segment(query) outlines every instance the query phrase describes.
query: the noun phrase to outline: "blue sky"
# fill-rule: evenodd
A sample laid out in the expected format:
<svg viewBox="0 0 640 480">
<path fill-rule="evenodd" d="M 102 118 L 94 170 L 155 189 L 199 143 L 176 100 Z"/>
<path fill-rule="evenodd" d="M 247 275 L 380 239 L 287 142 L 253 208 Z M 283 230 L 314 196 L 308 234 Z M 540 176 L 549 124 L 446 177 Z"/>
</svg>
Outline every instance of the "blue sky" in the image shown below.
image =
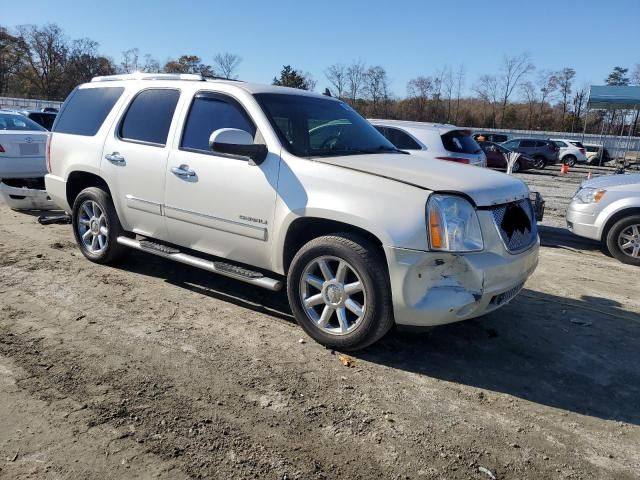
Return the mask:
<svg viewBox="0 0 640 480">
<path fill-rule="evenodd" d="M 456 68 L 464 63 L 468 90 L 480 74 L 498 72 L 502 56 L 529 52 L 537 69 L 559 69 L 566 66 L 576 68 L 576 86 L 586 83 L 600 84 L 615 64 L 632 68 L 640 59 L 640 0 L 597 1 L 593 0 L 480 1 L 376 0 L 273 1 L 247 0 L 121 1 L 30 0 L 22 2 L 10 1 L 3 6 L 0 24 L 10 27 L 22 24 L 58 23 L 71 38 L 88 37 L 101 43 L 101 51 L 119 61 L 121 51 L 134 47 L 151 54 L 162 63 L 168 58 L 194 53 L 210 64 L 215 53 L 227 51 L 239 54 L 244 59 L 238 71 L 242 79 L 268 84 L 285 63 L 311 73 L 318 82 L 317 91 L 329 85 L 323 73 L 328 65 L 338 62 L 346 63 L 359 59 L 370 65 L 386 67 L 394 94 L 404 96 L 407 81 L 419 75 L 432 75 L 446 65 Z"/>
</svg>

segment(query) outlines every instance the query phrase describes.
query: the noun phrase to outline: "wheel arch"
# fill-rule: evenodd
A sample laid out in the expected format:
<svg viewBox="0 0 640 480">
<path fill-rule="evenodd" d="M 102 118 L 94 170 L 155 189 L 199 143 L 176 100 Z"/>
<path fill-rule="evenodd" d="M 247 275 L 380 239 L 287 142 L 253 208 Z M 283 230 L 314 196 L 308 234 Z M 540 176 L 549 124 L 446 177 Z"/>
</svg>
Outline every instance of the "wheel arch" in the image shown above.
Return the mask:
<svg viewBox="0 0 640 480">
<path fill-rule="evenodd" d="M 299 217 L 291 222 L 287 229 L 282 246 L 282 250 L 277 258 L 284 274 L 286 274 L 295 255 L 302 246 L 315 238 L 326 235 L 342 233 L 350 233 L 363 237 L 372 243 L 384 257 L 383 241 L 375 234 L 366 229 L 356 225 L 332 219 L 320 217 Z"/>
<path fill-rule="evenodd" d="M 66 185 L 66 196 L 69 207 L 72 207 L 75 200 L 79 193 L 86 188 L 91 187 L 98 187 L 104 189 L 111 196 L 111 191 L 106 181 L 100 176 L 94 173 L 77 170 L 68 174 Z"/>
<path fill-rule="evenodd" d="M 632 207 L 627 207 L 617 211 L 608 218 L 604 224 L 600 238 L 601 238 L 601 241 L 606 242 L 607 236 L 613 225 L 623 218 L 633 215 L 640 215 L 640 206 L 634 206 Z"/>
</svg>

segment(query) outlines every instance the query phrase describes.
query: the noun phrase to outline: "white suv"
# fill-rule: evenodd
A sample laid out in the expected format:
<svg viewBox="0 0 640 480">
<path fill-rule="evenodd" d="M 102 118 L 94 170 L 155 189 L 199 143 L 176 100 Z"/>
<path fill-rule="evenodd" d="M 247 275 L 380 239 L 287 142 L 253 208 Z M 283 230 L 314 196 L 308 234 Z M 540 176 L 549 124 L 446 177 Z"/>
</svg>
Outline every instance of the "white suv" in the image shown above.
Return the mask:
<svg viewBox="0 0 640 480">
<path fill-rule="evenodd" d="M 486 167 L 486 155 L 474 138 L 471 131 L 449 124 L 442 124 L 408 121 L 369 119 L 376 129 L 386 137 L 394 146 L 409 153 L 423 158 L 443 160 L 482 167 Z"/>
<path fill-rule="evenodd" d="M 129 249 L 138 249 L 274 291 L 286 287 L 290 304 L 297 321 L 312 338 L 332 348 L 353 349 L 365 347 L 383 336 L 393 324 L 436 325 L 476 317 L 504 305 L 516 295 L 537 265 L 539 241 L 528 189 L 523 182 L 500 173 L 451 163 L 426 160 L 401 153 L 348 105 L 339 100 L 299 90 L 231 81 L 207 81 L 195 75 L 138 75 L 97 78 L 75 89 L 62 107 L 50 141 L 46 186 L 52 198 L 72 214 L 74 236 L 85 258 L 98 263 L 112 263 Z M 319 130 L 326 123 L 339 127 Z"/>
<path fill-rule="evenodd" d="M 550 139 L 559 149 L 558 157 L 559 161 L 571 167 L 578 163 L 586 163 L 587 159 L 585 147 L 579 141 L 568 139 Z"/>
</svg>

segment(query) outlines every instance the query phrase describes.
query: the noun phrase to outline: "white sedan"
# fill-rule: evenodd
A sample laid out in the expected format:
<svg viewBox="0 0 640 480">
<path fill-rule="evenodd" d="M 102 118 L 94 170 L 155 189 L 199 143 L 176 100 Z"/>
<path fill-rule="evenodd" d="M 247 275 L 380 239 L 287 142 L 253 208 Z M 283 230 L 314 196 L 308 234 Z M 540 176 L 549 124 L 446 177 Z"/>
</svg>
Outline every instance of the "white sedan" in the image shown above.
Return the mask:
<svg viewBox="0 0 640 480">
<path fill-rule="evenodd" d="M 31 178 L 45 177 L 46 167 L 45 153 L 48 134 L 47 130 L 28 118 L 17 113 L 0 111 L 0 179 Z"/>
</svg>

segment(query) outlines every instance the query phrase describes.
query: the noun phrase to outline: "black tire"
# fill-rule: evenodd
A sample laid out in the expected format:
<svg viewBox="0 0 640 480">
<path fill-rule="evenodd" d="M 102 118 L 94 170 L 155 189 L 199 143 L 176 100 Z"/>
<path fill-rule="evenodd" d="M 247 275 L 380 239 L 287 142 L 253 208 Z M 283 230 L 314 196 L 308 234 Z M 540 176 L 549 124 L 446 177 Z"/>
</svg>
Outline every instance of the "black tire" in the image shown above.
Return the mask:
<svg viewBox="0 0 640 480">
<path fill-rule="evenodd" d="M 543 169 L 545 168 L 547 164 L 546 159 L 542 156 L 537 156 L 535 157 L 534 158 L 534 168 L 539 169 Z"/>
<path fill-rule="evenodd" d="M 326 347 L 342 350 L 357 350 L 367 347 L 385 335 L 394 324 L 390 283 L 385 257 L 371 242 L 357 235 L 344 233 L 327 236 L 323 236 L 310 241 L 299 250 L 292 261 L 288 272 L 287 291 L 290 306 L 298 323 L 310 337 Z M 364 313 L 350 332 L 341 334 L 327 332 L 311 319 L 303 305 L 303 286 L 302 277 L 306 269 L 319 258 L 334 257 L 347 262 L 357 275 L 364 286 L 365 302 Z M 320 308 L 326 308 L 321 303 Z"/>
<path fill-rule="evenodd" d="M 567 166 L 571 167 L 575 166 L 577 160 L 575 156 L 571 155 L 566 155 L 563 159 L 562 163 L 566 164 Z"/>
<path fill-rule="evenodd" d="M 520 171 L 521 170 L 521 166 L 519 161 L 516 161 L 513 165 L 512 169 L 512 173 L 516 173 Z"/>
<path fill-rule="evenodd" d="M 119 220 L 111 198 L 109 194 L 100 188 L 96 187 L 90 187 L 81 191 L 74 201 L 72 213 L 72 225 L 75 238 L 80 250 L 87 259 L 93 262 L 101 264 L 108 264 L 113 263 L 119 260 L 128 253 L 129 249 L 126 247 L 117 243 L 118 236 L 130 236 L 122 227 Z M 104 247 L 98 251 L 91 251 L 82 238 L 80 224 L 86 216 L 81 210 L 89 202 L 93 202 L 99 206 L 104 218 L 104 224 L 109 232 L 105 236 L 107 240 Z"/>
<path fill-rule="evenodd" d="M 620 245 L 624 242 L 635 242 L 634 245 L 640 245 L 640 215 L 630 215 L 619 220 L 609 229 L 605 240 L 609 253 L 618 260 L 626 264 L 640 266 L 640 256 L 632 256 L 633 249 L 627 249 L 627 254 Z M 626 233 L 630 233 L 631 237 L 623 238 L 621 236 Z M 628 231 L 635 226 L 636 235 Z"/>
</svg>

